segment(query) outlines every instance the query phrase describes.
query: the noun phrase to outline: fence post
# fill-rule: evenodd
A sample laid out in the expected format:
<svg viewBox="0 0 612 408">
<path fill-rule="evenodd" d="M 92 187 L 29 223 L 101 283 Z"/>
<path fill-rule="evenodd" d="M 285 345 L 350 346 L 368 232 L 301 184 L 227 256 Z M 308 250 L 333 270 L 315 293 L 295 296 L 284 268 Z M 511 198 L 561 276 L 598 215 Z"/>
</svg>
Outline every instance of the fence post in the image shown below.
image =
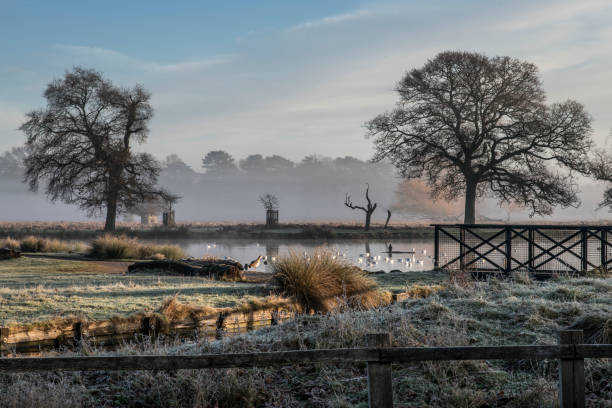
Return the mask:
<svg viewBox="0 0 612 408">
<path fill-rule="evenodd" d="M 534 227 L 529 227 L 528 234 L 528 267 L 530 271 L 531 272 L 535 272 L 534 269 L 534 238 L 535 240 L 534 233 Z"/>
<path fill-rule="evenodd" d="M 607 270 L 607 246 L 608 248 L 607 239 L 607 231 L 604 227 L 601 231 L 600 236 L 601 241 L 600 246 L 600 259 L 602 271 L 605 273 Z"/>
<path fill-rule="evenodd" d="M 435 224 L 434 237 L 434 269 L 438 269 L 440 264 L 439 261 L 439 226 Z"/>
<path fill-rule="evenodd" d="M 0 327 L 0 357 L 5 356 L 3 355 L 8 354 L 8 352 L 6 344 L 8 339 L 9 333 L 9 328 L 7 327 Z"/>
<path fill-rule="evenodd" d="M 392 383 L 392 376 L 391 363 L 373 362 L 367 362 L 368 388 L 369 393 L 368 400 L 370 408 L 390 408 L 393 406 Z M 389 333 L 374 333 L 366 335 L 367 347 L 374 348 L 383 348 L 390 347 L 391 342 Z"/>
<path fill-rule="evenodd" d="M 512 267 L 512 232 L 510 228 L 511 227 L 506 227 L 505 230 L 505 250 L 506 254 L 505 261 L 506 265 L 505 266 L 505 274 L 508 275 L 511 273 Z"/>
<path fill-rule="evenodd" d="M 584 362 L 584 358 L 573 358 L 571 359 L 561 359 L 560 364 L 559 385 L 560 389 L 559 392 L 560 408 L 583 408 L 585 405 L 585 389 Z M 570 345 L 583 344 L 584 340 L 582 330 L 562 330 L 560 333 L 560 345 Z"/>
<path fill-rule="evenodd" d="M 460 226 L 460 270 L 463 271 L 465 270 L 465 230 L 463 226 Z"/>
<path fill-rule="evenodd" d="M 587 230 L 583 228 L 581 230 L 581 250 L 582 260 L 581 264 L 582 274 L 586 274 L 588 267 L 588 243 Z"/>
</svg>

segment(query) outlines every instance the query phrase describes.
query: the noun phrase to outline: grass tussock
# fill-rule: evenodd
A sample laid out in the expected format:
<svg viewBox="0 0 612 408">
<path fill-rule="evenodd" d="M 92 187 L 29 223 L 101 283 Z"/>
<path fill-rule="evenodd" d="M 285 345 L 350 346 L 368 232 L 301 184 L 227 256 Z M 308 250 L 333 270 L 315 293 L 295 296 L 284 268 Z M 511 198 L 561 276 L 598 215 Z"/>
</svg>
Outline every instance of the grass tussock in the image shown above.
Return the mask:
<svg viewBox="0 0 612 408">
<path fill-rule="evenodd" d="M 58 239 L 41 237 L 30 235 L 19 240 L 8 237 L 0 241 L 0 248 L 8 248 L 14 250 L 23 252 L 38 253 L 83 252 L 87 251 L 87 247 L 84 243 L 76 241 L 63 241 Z"/>
<path fill-rule="evenodd" d="M 158 258 L 174 260 L 186 257 L 185 251 L 177 245 L 165 245 L 145 244 L 135 238 L 131 238 L 124 235 L 119 236 L 115 236 L 107 234 L 96 238 L 92 241 L 91 245 L 90 256 L 103 259 L 135 259 Z"/>
<path fill-rule="evenodd" d="M 293 298 L 307 311 L 328 312 L 344 304 L 366 308 L 383 306 L 391 302 L 391 293 L 379 290 L 375 280 L 367 276 L 365 272 L 359 268 L 333 256 L 330 251 L 319 249 L 310 254 L 303 255 L 291 250 L 288 255 L 280 257 L 272 266 L 275 281 L 279 286 L 282 294 Z"/>
<path fill-rule="evenodd" d="M 8 237 L 0 241 L 0 248 L 5 248 L 10 249 L 16 251 L 20 251 L 20 246 L 19 241 L 10 237 Z"/>
<path fill-rule="evenodd" d="M 404 292 L 411 298 L 424 298 L 428 297 L 433 294 L 446 288 L 445 286 L 437 284 L 438 285 L 428 285 L 414 284 L 409 286 L 408 286 Z"/>
</svg>

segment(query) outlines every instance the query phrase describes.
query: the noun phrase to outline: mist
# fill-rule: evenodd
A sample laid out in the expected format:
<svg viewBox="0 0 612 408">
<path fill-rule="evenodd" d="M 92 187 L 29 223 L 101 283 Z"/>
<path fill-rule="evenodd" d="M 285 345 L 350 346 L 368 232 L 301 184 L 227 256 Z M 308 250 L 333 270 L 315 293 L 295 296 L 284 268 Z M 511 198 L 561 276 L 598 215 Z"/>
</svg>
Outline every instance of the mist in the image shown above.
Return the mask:
<svg viewBox="0 0 612 408">
<path fill-rule="evenodd" d="M 264 222 L 266 213 L 257 198 L 267 193 L 276 195 L 280 202 L 280 222 L 363 222 L 363 213 L 343 206 L 347 193 L 357 206 L 365 202 L 365 188 L 369 185 L 371 199 L 379 204 L 373 216 L 373 222 L 385 222 L 387 208 L 393 212 L 391 222 L 406 222 L 424 220 L 454 221 L 461 222 L 463 213 L 463 200 L 446 201 L 432 199 L 427 184 L 420 180 L 405 180 L 398 177 L 393 166 L 388 163 L 374 163 L 349 156 L 334 158 L 317 155 L 306 156 L 298 163 L 277 155 L 253 154 L 241 159 L 234 159 L 228 151 L 220 160 L 211 160 L 207 168 L 192 168 L 175 153 L 163 159 L 159 182 L 160 186 L 181 197 L 175 206 L 177 222 Z M 4 221 L 82 221 L 91 219 L 76 206 L 49 202 L 44 193 L 44 185 L 38 193 L 29 192 L 26 184 L 22 183 L 23 166 L 21 162 L 24 153 L 19 149 L 13 149 L 0 156 L 0 209 Z M 557 208 L 552 216 L 530 218 L 528 209 L 500 206 L 496 200 L 486 197 L 480 200 L 477 207 L 479 219 L 483 221 L 585 220 L 606 220 L 610 218 L 608 209 L 598 209 L 606 184 L 583 178 L 580 184 L 582 204 L 577 208 Z M 138 221 L 136 215 L 123 215 L 123 220 Z"/>
</svg>

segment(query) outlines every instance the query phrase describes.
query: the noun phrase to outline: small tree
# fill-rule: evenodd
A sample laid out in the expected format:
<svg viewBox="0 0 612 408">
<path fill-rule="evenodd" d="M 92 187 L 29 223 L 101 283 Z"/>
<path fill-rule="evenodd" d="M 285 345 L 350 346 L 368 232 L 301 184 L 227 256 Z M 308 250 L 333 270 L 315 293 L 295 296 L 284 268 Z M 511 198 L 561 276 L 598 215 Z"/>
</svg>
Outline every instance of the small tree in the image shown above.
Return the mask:
<svg viewBox="0 0 612 408">
<path fill-rule="evenodd" d="M 264 207 L 266 211 L 266 224 L 269 228 L 278 224 L 278 211 L 279 201 L 277 197 L 272 194 L 267 193 L 264 195 L 259 197 L 259 202 L 261 202 Z"/>
<path fill-rule="evenodd" d="M 267 211 L 270 211 L 277 210 L 279 205 L 279 201 L 276 195 L 275 195 L 267 193 L 264 195 L 259 197 L 258 201 L 262 204 Z"/>
<path fill-rule="evenodd" d="M 365 197 L 367 202 L 368 203 L 364 206 L 353 205 L 350 195 L 347 193 L 345 197 L 345 206 L 353 210 L 357 209 L 362 210 L 365 214 L 365 229 L 366 231 L 370 229 L 371 217 L 377 207 L 377 203 L 372 203 L 369 194 L 369 184 L 366 184 L 366 188 Z"/>
<path fill-rule="evenodd" d="M 591 118 L 580 103 L 571 100 L 546 106 L 546 96 L 535 65 L 507 57 L 488 57 L 477 53 L 459 52 L 442 52 L 423 66 L 408 72 L 396 88 L 400 98 L 394 111 L 379 116 L 367 123 L 368 136 L 373 137 L 376 149 L 374 160 L 390 159 L 405 178 L 423 178 L 428 182 L 434 198 L 441 196 L 449 200 L 465 197 L 464 223 L 475 223 L 476 198 L 487 194 L 498 198 L 500 202 L 512 202 L 531 209 L 531 214 L 551 214 L 555 205 L 569 206 L 578 204 L 575 173 L 588 174 L 587 156 L 591 145 Z"/>
</svg>

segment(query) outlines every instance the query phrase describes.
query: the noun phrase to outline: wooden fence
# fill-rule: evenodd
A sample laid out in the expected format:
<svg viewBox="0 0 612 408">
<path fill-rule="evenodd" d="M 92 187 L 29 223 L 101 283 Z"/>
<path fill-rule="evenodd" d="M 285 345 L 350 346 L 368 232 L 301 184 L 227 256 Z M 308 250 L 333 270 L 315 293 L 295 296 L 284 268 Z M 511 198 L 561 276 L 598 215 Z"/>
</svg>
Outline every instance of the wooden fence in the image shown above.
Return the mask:
<svg viewBox="0 0 612 408">
<path fill-rule="evenodd" d="M 585 406 L 584 358 L 612 358 L 612 344 L 601 345 L 583 344 L 583 332 L 576 330 L 560 331 L 560 343 L 556 345 L 497 346 L 400 348 L 390 347 L 391 339 L 388 333 L 368 334 L 366 348 L 305 350 L 257 353 L 166 356 L 63 357 L 29 358 L 0 358 L 0 372 L 49 371 L 65 370 L 70 371 L 99 370 L 163 370 L 254 367 L 320 363 L 344 363 L 367 362 L 369 406 L 373 408 L 387 408 L 393 405 L 391 364 L 422 361 L 548 359 L 559 359 L 559 399 L 562 408 Z"/>
<path fill-rule="evenodd" d="M 43 350 L 65 347 L 71 348 L 79 345 L 84 338 L 91 346 L 111 346 L 132 340 L 139 336 L 153 336 L 161 334 L 176 336 L 195 336 L 217 338 L 227 335 L 254 330 L 261 327 L 274 325 L 291 318 L 295 315 L 296 305 L 287 305 L 258 310 L 232 311 L 219 312 L 198 318 L 190 317 L 183 319 L 163 322 L 164 316 L 157 314 L 142 315 L 132 318 L 120 318 L 87 322 L 83 321 L 69 322 L 45 326 L 28 325 L 7 327 L 0 327 L 0 356 L 16 353 L 20 354 L 37 353 Z"/>
<path fill-rule="evenodd" d="M 434 224 L 434 266 L 440 268 L 466 270 L 483 273 L 500 273 L 509 274 L 516 271 L 525 271 L 541 274 L 566 273 L 583 274 L 593 269 L 608 269 L 612 258 L 612 226 L 597 225 L 529 225 L 463 224 L 448 225 Z"/>
</svg>

